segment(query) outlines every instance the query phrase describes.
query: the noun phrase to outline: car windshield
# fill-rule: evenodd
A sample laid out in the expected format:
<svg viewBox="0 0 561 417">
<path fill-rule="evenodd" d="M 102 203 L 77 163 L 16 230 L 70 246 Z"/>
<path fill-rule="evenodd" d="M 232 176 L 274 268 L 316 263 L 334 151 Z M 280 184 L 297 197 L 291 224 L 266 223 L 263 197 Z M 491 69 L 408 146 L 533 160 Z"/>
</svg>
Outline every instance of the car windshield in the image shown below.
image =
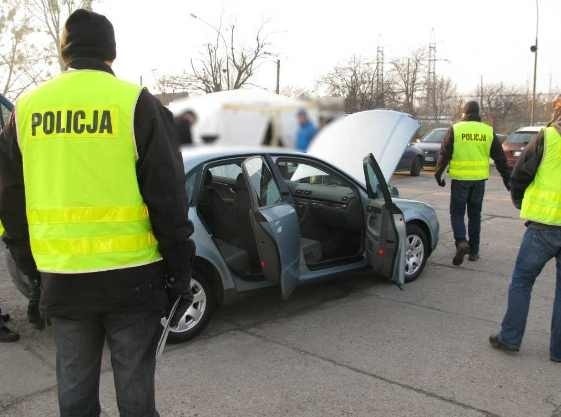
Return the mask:
<svg viewBox="0 0 561 417">
<path fill-rule="evenodd" d="M 446 129 L 435 129 L 428 133 L 422 140 L 422 142 L 427 143 L 441 143 L 447 131 Z"/>
<path fill-rule="evenodd" d="M 509 135 L 506 142 L 510 144 L 527 144 L 537 136 L 537 132 L 521 131 L 517 131 L 519 132 L 514 132 Z"/>
</svg>

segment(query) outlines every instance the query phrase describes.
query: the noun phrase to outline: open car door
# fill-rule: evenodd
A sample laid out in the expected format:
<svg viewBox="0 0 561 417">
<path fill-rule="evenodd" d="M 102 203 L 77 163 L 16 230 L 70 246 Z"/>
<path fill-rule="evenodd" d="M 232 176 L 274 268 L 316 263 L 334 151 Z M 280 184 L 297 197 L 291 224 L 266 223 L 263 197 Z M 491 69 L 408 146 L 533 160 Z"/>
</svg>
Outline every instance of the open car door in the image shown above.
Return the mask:
<svg viewBox="0 0 561 417">
<path fill-rule="evenodd" d="M 384 176 L 373 155 L 369 154 L 364 160 L 364 171 L 368 195 L 368 204 L 366 210 L 366 250 L 368 261 L 376 273 L 390 280 L 401 288 L 404 283 L 405 271 L 405 258 L 406 226 L 402 212 L 393 202 Z"/>
<path fill-rule="evenodd" d="M 271 171 L 264 158 L 259 156 L 246 159 L 242 165 L 243 174 L 249 191 L 250 199 L 250 219 L 263 272 L 266 279 L 281 286 L 282 299 L 287 299 L 298 284 L 299 278 L 300 248 L 300 233 L 298 217 L 295 208 L 291 205 L 283 201 L 279 186 L 272 175 Z"/>
</svg>

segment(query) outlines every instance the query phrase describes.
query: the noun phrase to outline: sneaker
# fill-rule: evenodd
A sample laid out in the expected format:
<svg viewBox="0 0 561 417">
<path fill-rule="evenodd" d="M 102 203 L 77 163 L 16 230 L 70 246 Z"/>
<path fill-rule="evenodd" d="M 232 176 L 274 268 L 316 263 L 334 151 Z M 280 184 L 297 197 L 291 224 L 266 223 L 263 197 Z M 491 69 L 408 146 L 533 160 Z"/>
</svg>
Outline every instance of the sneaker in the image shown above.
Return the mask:
<svg viewBox="0 0 561 417">
<path fill-rule="evenodd" d="M 8 328 L 4 326 L 4 327 L 0 328 L 0 343 L 10 343 L 18 341 L 20 337 L 19 334 L 16 333 L 12 331 Z"/>
<path fill-rule="evenodd" d="M 461 265 L 464 261 L 465 256 L 469 253 L 470 249 L 469 245 L 467 241 L 461 241 L 456 244 L 456 253 L 453 259 L 453 265 L 457 266 Z"/>
<path fill-rule="evenodd" d="M 478 254 L 469 254 L 468 260 L 472 262 L 475 262 L 479 261 L 480 257 Z"/>
<path fill-rule="evenodd" d="M 489 341 L 492 347 L 498 350 L 502 350 L 503 351 L 512 353 L 513 352 L 518 352 L 520 348 L 512 345 L 509 345 L 501 341 L 500 337 L 497 333 L 497 335 L 493 335 L 489 337 Z"/>
</svg>

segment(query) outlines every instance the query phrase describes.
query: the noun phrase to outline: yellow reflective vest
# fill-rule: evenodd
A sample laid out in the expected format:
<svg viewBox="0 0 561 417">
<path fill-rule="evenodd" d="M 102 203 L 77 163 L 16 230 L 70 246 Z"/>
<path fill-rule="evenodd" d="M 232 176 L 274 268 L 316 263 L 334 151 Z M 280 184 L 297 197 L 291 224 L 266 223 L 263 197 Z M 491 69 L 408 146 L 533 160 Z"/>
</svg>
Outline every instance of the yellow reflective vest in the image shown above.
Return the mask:
<svg viewBox="0 0 561 417">
<path fill-rule="evenodd" d="M 490 170 L 489 158 L 494 135 L 492 127 L 484 123 L 475 121 L 462 121 L 453 125 L 454 139 L 452 159 L 451 158 L 449 169 L 449 174 L 452 179 L 459 180 L 485 180 L 489 178 Z"/>
<path fill-rule="evenodd" d="M 29 225 L 31 249 L 39 271 L 58 273 L 79 273 L 103 271 L 145 265 L 161 259 L 152 230 L 147 208 L 142 199 L 136 175 L 137 152 L 134 134 L 134 110 L 142 87 L 119 80 L 109 73 L 93 70 L 72 70 L 60 75 L 19 99 L 16 104 L 16 121 L 19 146 L 22 154 L 27 216 Z"/>
<path fill-rule="evenodd" d="M 527 220 L 543 224 L 557 226 L 561 226 L 561 134 L 553 127 L 547 127 L 544 133 L 544 150 L 542 159 L 533 181 L 525 191 L 521 211 L 521 218 Z"/>
</svg>

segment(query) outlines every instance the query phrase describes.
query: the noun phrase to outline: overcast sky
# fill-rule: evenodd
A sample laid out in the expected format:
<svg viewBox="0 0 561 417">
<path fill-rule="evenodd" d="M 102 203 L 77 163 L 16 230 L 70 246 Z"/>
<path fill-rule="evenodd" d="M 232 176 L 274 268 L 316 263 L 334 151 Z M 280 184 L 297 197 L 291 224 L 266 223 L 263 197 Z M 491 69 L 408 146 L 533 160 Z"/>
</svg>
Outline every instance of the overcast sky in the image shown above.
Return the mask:
<svg viewBox="0 0 561 417">
<path fill-rule="evenodd" d="M 437 72 L 452 77 L 462 93 L 473 92 L 483 74 L 484 82 L 505 82 L 527 86 L 531 79 L 533 68 L 533 55 L 528 51 L 535 38 L 535 0 L 466 0 L 462 1 L 412 0 L 346 0 L 342 1 L 270 0 L 161 0 L 157 1 L 99 0 L 96 10 L 107 15 L 115 25 L 119 55 L 114 67 L 121 77 L 137 82 L 142 74 L 145 84 L 152 85 L 156 77 L 183 69 L 191 59 L 199 56 L 202 46 L 215 38 L 214 30 L 188 15 L 192 13 L 217 26 L 222 15 L 225 24 L 234 23 L 240 32 L 240 37 L 248 42 L 259 26 L 266 20 L 271 42 L 270 52 L 278 54 L 282 61 L 281 86 L 288 85 L 311 88 L 322 75 L 354 54 L 374 58 L 379 43 L 385 47 L 386 60 L 406 54 L 416 48 L 428 45 L 433 27 L 438 57 L 449 61 L 437 62 Z M 554 89 L 561 84 L 561 0 L 540 0 L 540 45 L 538 71 L 538 91 L 549 92 L 551 76 Z M 262 63 L 256 82 L 263 87 L 274 89 L 275 67 L 272 61 Z"/>
</svg>

